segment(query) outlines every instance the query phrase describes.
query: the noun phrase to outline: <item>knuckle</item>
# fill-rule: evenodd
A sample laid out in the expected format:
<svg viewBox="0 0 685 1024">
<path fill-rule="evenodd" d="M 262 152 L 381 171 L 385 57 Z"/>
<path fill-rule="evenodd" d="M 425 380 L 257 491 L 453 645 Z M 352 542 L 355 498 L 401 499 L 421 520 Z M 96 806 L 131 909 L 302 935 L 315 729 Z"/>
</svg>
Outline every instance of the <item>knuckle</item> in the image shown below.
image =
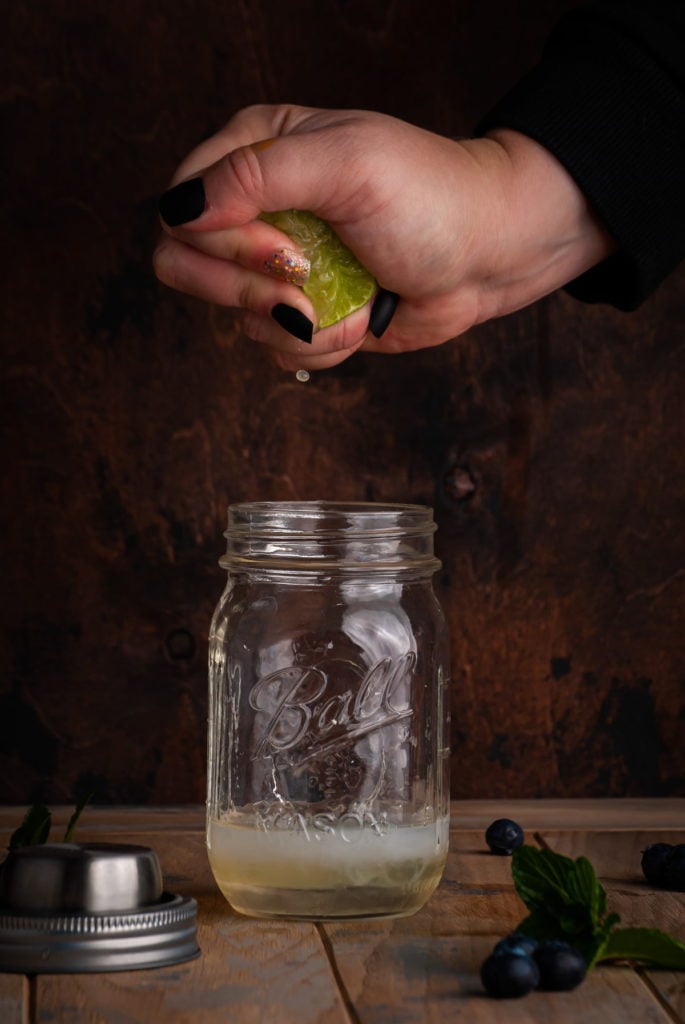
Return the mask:
<svg viewBox="0 0 685 1024">
<path fill-rule="evenodd" d="M 253 283 L 249 277 L 245 276 L 239 286 L 237 296 L 237 305 L 243 309 L 256 309 L 255 300 L 255 293 Z"/>
<path fill-rule="evenodd" d="M 247 198 L 254 200 L 264 194 L 264 176 L 258 155 L 251 146 L 247 146 L 235 150 L 228 154 L 224 161 L 224 169 L 226 174 L 233 178 L 239 189 Z"/>
<path fill-rule="evenodd" d="M 365 325 L 360 323 L 358 318 L 353 319 L 347 318 L 337 324 L 330 338 L 327 342 L 326 349 L 330 352 L 341 352 L 353 348 L 359 344 L 365 335 Z"/>
<path fill-rule="evenodd" d="M 266 326 L 262 317 L 254 313 L 243 313 L 240 317 L 240 325 L 242 333 L 248 338 L 259 343 L 266 341 Z"/>
</svg>

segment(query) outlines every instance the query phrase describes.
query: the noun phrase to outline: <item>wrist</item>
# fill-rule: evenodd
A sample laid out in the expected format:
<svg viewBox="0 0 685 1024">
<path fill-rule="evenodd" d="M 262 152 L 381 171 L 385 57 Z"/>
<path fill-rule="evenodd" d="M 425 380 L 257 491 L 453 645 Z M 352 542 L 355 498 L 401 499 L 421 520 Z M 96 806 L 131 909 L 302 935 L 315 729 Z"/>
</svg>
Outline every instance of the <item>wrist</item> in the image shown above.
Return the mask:
<svg viewBox="0 0 685 1024">
<path fill-rule="evenodd" d="M 497 238 L 490 251 L 491 262 L 481 290 L 482 320 L 505 314 L 520 308 L 563 286 L 609 256 L 616 249 L 616 244 L 569 173 L 549 151 L 529 137 L 509 129 L 494 129 L 472 144 L 481 143 L 489 147 L 488 160 L 498 177 L 502 207 L 497 228 Z"/>
</svg>

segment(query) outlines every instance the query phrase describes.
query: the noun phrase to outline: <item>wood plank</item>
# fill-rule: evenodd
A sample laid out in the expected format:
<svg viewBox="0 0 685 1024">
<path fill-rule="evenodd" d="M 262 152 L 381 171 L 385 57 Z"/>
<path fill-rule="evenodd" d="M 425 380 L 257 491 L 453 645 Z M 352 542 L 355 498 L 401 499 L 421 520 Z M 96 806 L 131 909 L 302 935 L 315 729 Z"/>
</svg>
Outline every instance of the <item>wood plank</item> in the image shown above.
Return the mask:
<svg viewBox="0 0 685 1024">
<path fill-rule="evenodd" d="M 512 931 L 525 915 L 525 910 L 514 890 L 502 891 L 472 888 L 452 890 L 448 884 L 443 881 L 424 908 L 416 915 L 403 919 L 403 929 L 408 936 L 420 936 L 424 934 L 451 936 L 458 934 L 484 935 L 496 938 L 502 937 Z"/>
<path fill-rule="evenodd" d="M 234 914 L 218 891 L 200 895 L 199 936 L 202 956 L 189 963 L 163 969 L 91 975 L 47 975 L 37 977 L 37 1022 L 77 1022 L 81 1024 L 108 1024 L 124 1020 L 129 1024 L 147 1024 L 156 1020 L 169 1024 L 222 1024 L 230 1019 L 246 1024 L 292 1024 L 293 1020 L 305 1024 L 348 1024 L 348 1016 L 315 926 L 309 924 L 250 920 Z"/>
<path fill-rule="evenodd" d="M 598 874 L 605 880 L 617 883 L 632 882 L 641 884 L 645 882 L 641 869 L 641 855 L 646 846 L 656 842 L 678 843 L 685 842 L 685 824 L 682 830 L 652 829 L 647 830 L 637 829 L 629 832 L 621 831 L 610 831 L 580 830 L 569 832 L 543 830 L 538 833 L 550 848 L 573 858 L 583 855 L 590 858 Z"/>
<path fill-rule="evenodd" d="M 616 830 L 685 828 L 685 800 L 676 798 L 628 798 L 624 799 L 505 800 L 452 800 L 452 825 L 455 830 L 484 830 L 496 817 L 514 817 L 526 830 L 545 829 L 569 829 Z M 94 806 L 86 809 L 83 821 L 106 831 L 141 827 L 153 831 L 170 827 L 193 830 L 204 828 L 204 809 L 202 805 L 164 806 Z M 0 806 L 0 831 L 11 831 L 18 825 L 26 809 L 22 806 Z M 52 808 L 55 824 L 66 824 L 73 808 L 67 806 Z"/>
<path fill-rule="evenodd" d="M 653 988 L 670 1007 L 678 1020 L 685 1020 L 685 973 L 655 970 L 644 970 L 640 969 L 639 973 Z"/>
<path fill-rule="evenodd" d="M 506 888 L 512 888 L 511 861 L 509 857 L 493 855 L 485 844 L 483 831 L 470 831 L 450 830 L 450 851 L 444 876 L 461 885 Z"/>
<path fill-rule="evenodd" d="M 664 972 L 638 973 L 622 968 L 601 968 L 575 994 L 535 994 L 522 1001 L 499 1003 L 485 998 L 480 991 L 477 969 L 497 938 L 511 930 L 525 913 L 511 883 L 510 860 L 487 853 L 480 825 L 462 829 L 458 804 L 445 877 L 427 907 L 412 918 L 314 927 L 308 924 L 248 920 L 233 913 L 214 885 L 204 845 L 204 812 L 198 808 L 93 808 L 85 819 L 79 838 L 139 842 L 152 846 L 160 856 L 167 888 L 195 896 L 200 904 L 200 940 L 204 955 L 196 962 L 162 970 L 99 975 L 43 976 L 37 980 L 38 1021 L 60 1020 L 91 1024 L 125 1020 L 211 1023 L 231 1017 L 247 1024 L 258 1021 L 350 1024 L 344 997 L 349 996 L 361 1021 L 377 1024 L 443 1020 L 451 1004 L 470 1022 L 573 1020 L 650 1024 L 669 1019 L 648 986 L 677 1011 L 682 1002 L 682 976 Z M 571 832 L 564 828 L 540 832 L 546 844 L 573 857 L 584 853 L 604 872 L 611 903 L 629 924 L 655 925 L 676 932 L 685 896 L 656 892 L 635 877 L 635 855 L 649 842 L 683 839 L 679 831 L 655 831 L 651 825 L 633 834 L 622 829 L 606 831 L 607 820 L 618 820 L 612 811 L 599 829 Z M 485 802 L 477 811 L 486 825 L 497 816 L 516 815 L 509 803 Z M 658 811 L 673 823 L 674 807 Z M 590 814 L 588 807 L 572 809 L 573 815 Z M 335 973 L 342 979 L 346 992 L 340 995 Z"/>
<path fill-rule="evenodd" d="M 338 924 L 324 926 L 338 970 L 361 1024 L 443 1024 L 447 1020 L 459 1019 L 472 1024 L 537 1024 L 544 1021 L 565 1024 L 669 1024 L 670 1019 L 636 973 L 629 968 L 604 967 L 592 973 L 578 989 L 570 993 L 533 993 L 523 999 L 499 1001 L 486 997 L 479 980 L 480 965 L 492 948 L 492 940 L 484 937 L 407 934 L 403 920 L 387 922 Z"/>
<path fill-rule="evenodd" d="M 0 1021 L 4 1024 L 23 1024 L 28 1018 L 28 981 L 21 975 L 0 973 Z"/>
<path fill-rule="evenodd" d="M 591 829 L 595 831 L 607 830 L 660 829 L 685 828 L 685 800 L 678 798 L 626 798 L 618 799 L 473 800 L 452 801 L 452 828 L 485 829 L 490 822 L 499 817 L 513 818 L 527 831 L 545 829 Z"/>
<path fill-rule="evenodd" d="M 265 1020 L 279 1024 L 296 1020 L 313 1024 L 346 1024 L 345 1008 L 316 928 L 311 924 L 251 920 L 235 914 L 216 888 L 207 859 L 203 832 L 165 831 L 130 831 L 124 836 L 94 832 L 84 828 L 84 842 L 97 834 L 99 839 L 119 838 L 152 846 L 157 852 L 165 874 L 165 887 L 198 899 L 198 939 L 203 954 L 197 961 L 158 970 L 89 975 L 39 976 L 36 983 L 37 1021 L 73 1020 L 81 1024 L 99 1024 L 121 1019 L 147 1024 L 157 1018 L 171 1024 L 213 1024 L 231 1017 L 247 1024 L 261 1024 Z"/>
<path fill-rule="evenodd" d="M 120 807 L 114 806 L 89 806 L 85 808 L 81 820 L 83 824 L 87 824 L 90 829 L 116 832 L 132 829 L 144 829 L 150 831 L 164 830 L 170 828 L 181 830 L 203 830 L 205 823 L 205 808 L 201 805 L 155 807 L 133 806 Z M 0 832 L 13 831 L 20 823 L 27 809 L 26 806 L 0 806 Z M 73 811 L 73 806 L 65 805 L 51 807 L 53 823 L 56 830 L 64 829 Z"/>
<path fill-rule="evenodd" d="M 539 835 L 550 848 L 573 858 L 583 855 L 589 858 L 607 890 L 609 908 L 620 914 L 624 926 L 660 928 L 685 941 L 685 893 L 676 893 L 654 888 L 643 878 L 640 865 L 641 851 L 652 842 L 685 842 L 685 832 L 651 830 L 631 832 L 600 832 L 588 831 L 566 832 L 543 832 Z"/>
</svg>

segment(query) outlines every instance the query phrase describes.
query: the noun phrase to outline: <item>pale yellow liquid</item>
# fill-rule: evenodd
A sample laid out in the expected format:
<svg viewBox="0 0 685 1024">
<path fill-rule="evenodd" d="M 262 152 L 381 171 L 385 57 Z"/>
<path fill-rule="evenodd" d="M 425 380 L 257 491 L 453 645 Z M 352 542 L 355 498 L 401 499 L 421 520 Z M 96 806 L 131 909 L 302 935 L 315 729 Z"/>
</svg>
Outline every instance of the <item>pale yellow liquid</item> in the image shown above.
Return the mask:
<svg viewBox="0 0 685 1024">
<path fill-rule="evenodd" d="M 380 835 L 368 828 L 352 834 L 347 842 L 338 834 L 317 834 L 313 831 L 268 831 L 241 823 L 238 815 L 210 821 L 208 829 L 208 847 L 210 864 L 219 888 L 236 911 L 262 917 L 284 916 L 301 918 L 330 919 L 378 916 L 404 916 L 415 912 L 426 902 L 440 881 L 447 854 L 449 821 L 445 818 L 426 825 L 400 826 Z"/>
</svg>

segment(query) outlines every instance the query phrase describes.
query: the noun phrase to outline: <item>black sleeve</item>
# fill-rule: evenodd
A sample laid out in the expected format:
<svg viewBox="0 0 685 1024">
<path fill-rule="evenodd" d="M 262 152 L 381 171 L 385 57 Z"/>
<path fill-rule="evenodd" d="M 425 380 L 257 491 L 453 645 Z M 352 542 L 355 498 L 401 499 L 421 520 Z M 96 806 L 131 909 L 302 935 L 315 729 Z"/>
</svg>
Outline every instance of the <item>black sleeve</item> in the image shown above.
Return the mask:
<svg viewBox="0 0 685 1024">
<path fill-rule="evenodd" d="M 548 39 L 541 63 L 498 104 L 478 126 L 477 135 L 499 126 L 514 129 L 538 141 L 567 168 L 619 245 L 616 253 L 566 286 L 569 293 L 586 302 L 607 302 L 623 310 L 635 309 L 685 255 L 685 0 L 652 0 L 648 3 L 625 0 L 583 6 L 565 16 Z"/>
</svg>

